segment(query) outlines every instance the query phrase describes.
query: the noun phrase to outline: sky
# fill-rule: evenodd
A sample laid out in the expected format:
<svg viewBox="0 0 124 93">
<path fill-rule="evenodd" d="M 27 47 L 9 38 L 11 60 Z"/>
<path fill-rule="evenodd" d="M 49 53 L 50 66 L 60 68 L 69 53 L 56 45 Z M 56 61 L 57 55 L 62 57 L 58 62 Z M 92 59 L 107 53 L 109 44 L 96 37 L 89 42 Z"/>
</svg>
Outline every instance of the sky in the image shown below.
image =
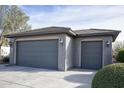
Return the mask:
<svg viewBox="0 0 124 93">
<path fill-rule="evenodd" d="M 53 26 L 70 27 L 73 29 L 88 29 L 92 28 L 107 29 L 121 30 L 122 31 L 119 35 L 116 40 L 119 41 L 124 41 L 124 6 L 118 5 L 102 5 L 104 6 L 96 5 L 80 5 L 82 6 L 76 5 L 69 5 L 65 6 L 59 5 L 23 5 L 25 6 L 20 6 L 23 11 L 30 17 L 30 19 L 28 23 L 32 26 L 32 29 L 46 27 Z"/>
</svg>

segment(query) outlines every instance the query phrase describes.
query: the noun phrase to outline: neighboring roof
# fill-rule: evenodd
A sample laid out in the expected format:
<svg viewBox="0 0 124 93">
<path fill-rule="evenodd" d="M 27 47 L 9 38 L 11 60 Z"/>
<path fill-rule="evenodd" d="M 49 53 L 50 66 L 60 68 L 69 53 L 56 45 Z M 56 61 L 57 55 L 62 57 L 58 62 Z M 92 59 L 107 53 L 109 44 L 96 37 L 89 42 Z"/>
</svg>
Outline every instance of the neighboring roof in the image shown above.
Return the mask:
<svg viewBox="0 0 124 93">
<path fill-rule="evenodd" d="M 113 38 L 113 42 L 115 40 L 118 35 L 121 31 L 120 30 L 116 30 L 104 29 L 96 29 L 93 28 L 89 29 L 77 30 L 73 30 L 76 34 L 78 36 L 106 36 L 104 35 L 109 36 L 111 35 Z"/>
<path fill-rule="evenodd" d="M 24 32 L 20 32 L 11 34 L 4 35 L 5 37 L 10 38 L 22 36 L 27 36 L 38 35 L 53 34 L 65 33 L 70 35 L 78 37 L 83 36 L 83 37 L 86 36 L 112 36 L 113 38 L 113 42 L 115 40 L 118 35 L 121 31 L 117 30 L 102 29 L 92 29 L 94 28 L 89 29 L 77 30 L 71 30 L 71 28 L 64 27 L 60 27 L 52 26 L 53 27 L 49 27 L 38 29 L 36 29 Z"/>
<path fill-rule="evenodd" d="M 21 32 L 9 34 L 3 35 L 8 38 L 23 36 L 27 36 L 38 35 L 50 34 L 54 34 L 65 33 L 71 35 L 75 35 L 73 36 L 77 35 L 70 29 L 72 28 L 62 27 L 57 27 L 54 26 L 50 27 L 42 28 L 40 29 L 36 29 L 24 32 Z"/>
</svg>

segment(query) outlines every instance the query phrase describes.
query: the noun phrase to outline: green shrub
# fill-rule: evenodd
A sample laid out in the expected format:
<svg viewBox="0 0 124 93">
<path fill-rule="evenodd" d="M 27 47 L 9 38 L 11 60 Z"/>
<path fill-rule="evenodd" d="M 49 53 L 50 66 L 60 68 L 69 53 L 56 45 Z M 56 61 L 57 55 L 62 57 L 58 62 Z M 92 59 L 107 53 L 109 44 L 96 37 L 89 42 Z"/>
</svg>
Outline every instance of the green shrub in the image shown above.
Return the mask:
<svg viewBox="0 0 124 93">
<path fill-rule="evenodd" d="M 116 41 L 115 43 L 114 41 L 113 48 L 113 55 L 117 55 L 120 49 L 123 48 L 124 48 L 124 41 Z"/>
<path fill-rule="evenodd" d="M 95 88 L 124 88 L 124 63 L 117 63 L 115 64 L 109 65 L 98 71 L 95 75 L 92 81 L 92 87 Z"/>
<path fill-rule="evenodd" d="M 9 63 L 9 56 L 5 56 L 7 57 L 3 57 L 3 62 L 5 63 Z"/>
<path fill-rule="evenodd" d="M 123 48 L 121 49 L 120 49 L 116 57 L 116 60 L 119 62 L 124 63 L 124 48 Z"/>
</svg>

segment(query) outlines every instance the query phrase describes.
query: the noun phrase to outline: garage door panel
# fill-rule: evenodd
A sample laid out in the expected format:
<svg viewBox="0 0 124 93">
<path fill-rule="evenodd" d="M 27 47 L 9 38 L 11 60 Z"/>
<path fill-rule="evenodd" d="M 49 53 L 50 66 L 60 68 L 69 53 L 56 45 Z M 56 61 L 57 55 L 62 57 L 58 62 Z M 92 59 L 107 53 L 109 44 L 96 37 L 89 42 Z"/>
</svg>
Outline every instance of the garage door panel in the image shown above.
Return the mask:
<svg viewBox="0 0 124 93">
<path fill-rule="evenodd" d="M 58 40 L 42 40 L 40 41 L 22 41 L 17 43 L 17 65 L 26 66 L 37 67 L 44 68 L 53 69 L 57 69 L 58 65 Z"/>
<path fill-rule="evenodd" d="M 85 41 L 81 43 L 81 58 L 82 68 L 89 69 L 98 69 L 102 67 L 102 42 L 100 41 L 86 41 L 88 42 Z"/>
</svg>

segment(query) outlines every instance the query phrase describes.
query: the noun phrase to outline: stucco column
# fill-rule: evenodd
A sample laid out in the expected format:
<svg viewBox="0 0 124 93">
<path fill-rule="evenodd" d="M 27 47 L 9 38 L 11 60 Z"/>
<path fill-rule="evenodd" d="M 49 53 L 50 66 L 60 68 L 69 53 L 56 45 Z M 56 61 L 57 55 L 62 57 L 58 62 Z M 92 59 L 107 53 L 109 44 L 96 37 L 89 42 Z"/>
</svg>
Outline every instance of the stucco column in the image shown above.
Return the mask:
<svg viewBox="0 0 124 93">
<path fill-rule="evenodd" d="M 15 39 L 13 38 L 8 39 L 10 40 L 10 62 L 9 62 L 12 66 L 14 63 L 14 47 Z"/>
<path fill-rule="evenodd" d="M 59 36 L 58 45 L 58 70 L 62 71 L 66 71 L 65 66 L 65 51 L 66 53 L 65 46 L 65 42 L 66 44 L 65 39 L 65 35 L 61 35 Z M 61 42 L 62 39 L 63 42 Z"/>
</svg>

